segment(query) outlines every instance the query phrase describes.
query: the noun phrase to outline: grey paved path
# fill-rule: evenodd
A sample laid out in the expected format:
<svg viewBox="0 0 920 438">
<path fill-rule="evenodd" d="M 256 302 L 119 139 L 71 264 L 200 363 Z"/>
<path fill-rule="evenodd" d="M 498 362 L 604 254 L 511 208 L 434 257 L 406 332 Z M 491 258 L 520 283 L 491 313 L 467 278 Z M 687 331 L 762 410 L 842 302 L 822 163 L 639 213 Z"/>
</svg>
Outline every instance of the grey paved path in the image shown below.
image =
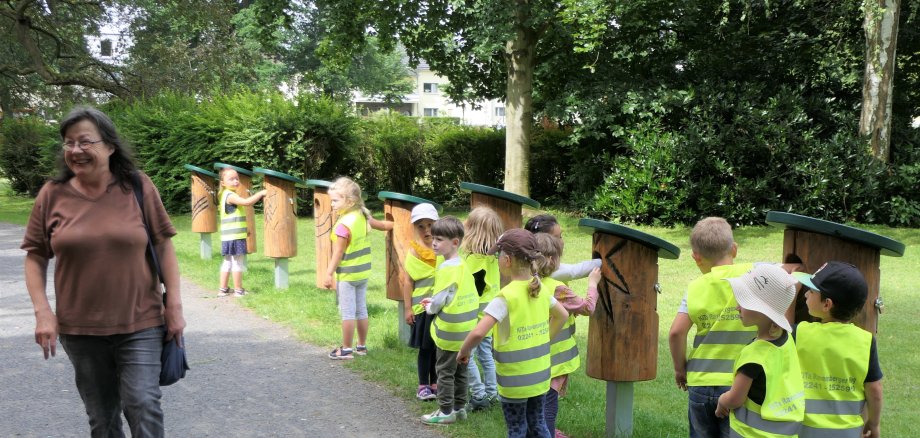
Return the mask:
<svg viewBox="0 0 920 438">
<path fill-rule="evenodd" d="M 191 371 L 180 383 L 162 389 L 168 437 L 208 437 L 292 436 L 315 437 L 403 437 L 436 436 L 438 432 L 419 423 L 404 402 L 380 386 L 362 380 L 354 373 L 323 357 L 324 350 L 295 340 L 287 329 L 271 323 L 238 306 L 232 298 L 215 300 L 210 293 L 184 280 L 182 285 Z M 88 436 L 89 430 L 82 404 L 73 382 L 73 368 L 59 344 L 57 357 L 44 361 L 40 349 L 34 342 L 34 316 L 23 278 L 24 252 L 19 249 L 24 228 L 0 223 L 0 437 L 20 436 L 37 437 Z M 53 301 L 53 289 L 49 283 L 49 295 Z"/>
</svg>

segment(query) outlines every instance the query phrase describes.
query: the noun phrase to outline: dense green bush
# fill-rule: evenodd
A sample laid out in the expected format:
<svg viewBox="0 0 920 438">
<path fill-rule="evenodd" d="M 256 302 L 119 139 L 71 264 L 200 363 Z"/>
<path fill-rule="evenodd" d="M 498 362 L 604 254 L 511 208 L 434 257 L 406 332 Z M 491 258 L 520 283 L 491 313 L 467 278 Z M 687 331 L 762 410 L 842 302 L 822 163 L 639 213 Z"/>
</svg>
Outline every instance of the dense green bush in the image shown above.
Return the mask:
<svg viewBox="0 0 920 438">
<path fill-rule="evenodd" d="M 426 164 L 424 171 L 417 180 L 414 188 L 418 195 L 439 202 L 451 205 L 462 205 L 468 203 L 469 195 L 461 192 L 459 186 L 460 182 L 470 182 L 495 187 L 501 187 L 503 183 L 504 165 L 504 149 L 505 135 L 504 131 L 478 127 L 444 125 L 427 127 L 425 132 Z"/>
<path fill-rule="evenodd" d="M 55 126 L 51 126 L 41 119 L 32 117 L 17 119 L 6 118 L 0 125 L 0 175 L 9 180 L 11 189 L 15 192 L 35 196 L 46 180 L 55 173 L 54 161 L 60 154 L 60 139 Z"/>
</svg>

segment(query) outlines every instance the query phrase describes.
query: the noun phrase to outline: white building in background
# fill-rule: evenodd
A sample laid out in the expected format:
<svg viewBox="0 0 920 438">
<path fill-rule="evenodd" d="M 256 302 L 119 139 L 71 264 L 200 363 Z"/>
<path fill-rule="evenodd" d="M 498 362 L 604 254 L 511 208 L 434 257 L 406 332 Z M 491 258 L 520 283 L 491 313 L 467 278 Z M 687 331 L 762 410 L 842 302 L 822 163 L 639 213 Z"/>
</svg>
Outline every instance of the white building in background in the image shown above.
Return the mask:
<svg viewBox="0 0 920 438">
<path fill-rule="evenodd" d="M 372 96 L 364 96 L 359 92 L 355 92 L 352 101 L 361 114 L 367 114 L 388 108 L 408 116 L 427 117 L 451 117 L 459 119 L 463 125 L 482 126 L 505 126 L 505 106 L 503 102 L 498 100 L 488 100 L 476 102 L 476 110 L 470 105 L 458 105 L 450 101 L 443 90 L 449 81 L 433 72 L 425 61 L 421 61 L 419 65 L 413 72 L 413 79 L 415 83 L 415 88 L 414 92 L 405 96 L 401 104 L 388 105 L 379 98 Z"/>
</svg>

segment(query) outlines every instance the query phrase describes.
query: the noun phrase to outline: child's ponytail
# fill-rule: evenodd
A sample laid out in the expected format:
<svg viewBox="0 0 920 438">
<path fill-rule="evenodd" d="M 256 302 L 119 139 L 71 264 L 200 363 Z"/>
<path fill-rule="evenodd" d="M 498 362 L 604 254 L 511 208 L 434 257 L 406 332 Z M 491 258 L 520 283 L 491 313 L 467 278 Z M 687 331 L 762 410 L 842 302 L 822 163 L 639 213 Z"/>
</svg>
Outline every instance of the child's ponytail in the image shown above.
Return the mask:
<svg viewBox="0 0 920 438">
<path fill-rule="evenodd" d="M 535 298 L 539 296 L 542 285 L 539 275 L 539 270 L 544 262 L 544 256 L 538 252 L 537 252 L 530 261 L 530 269 L 532 278 L 528 286 L 530 297 Z"/>
</svg>

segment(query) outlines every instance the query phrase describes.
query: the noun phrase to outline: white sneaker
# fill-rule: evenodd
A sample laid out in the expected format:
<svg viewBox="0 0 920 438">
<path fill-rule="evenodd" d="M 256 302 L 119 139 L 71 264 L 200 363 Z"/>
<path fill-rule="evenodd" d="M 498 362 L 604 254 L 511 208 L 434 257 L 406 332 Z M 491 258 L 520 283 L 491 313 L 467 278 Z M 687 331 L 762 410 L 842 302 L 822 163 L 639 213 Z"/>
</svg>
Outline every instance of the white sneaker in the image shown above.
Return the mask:
<svg viewBox="0 0 920 438">
<path fill-rule="evenodd" d="M 423 415 L 421 418 L 421 421 L 426 424 L 433 424 L 437 425 L 446 424 L 450 424 L 456 422 L 457 418 L 456 411 L 453 411 L 449 414 L 444 414 L 439 408 L 430 414 Z"/>
</svg>

